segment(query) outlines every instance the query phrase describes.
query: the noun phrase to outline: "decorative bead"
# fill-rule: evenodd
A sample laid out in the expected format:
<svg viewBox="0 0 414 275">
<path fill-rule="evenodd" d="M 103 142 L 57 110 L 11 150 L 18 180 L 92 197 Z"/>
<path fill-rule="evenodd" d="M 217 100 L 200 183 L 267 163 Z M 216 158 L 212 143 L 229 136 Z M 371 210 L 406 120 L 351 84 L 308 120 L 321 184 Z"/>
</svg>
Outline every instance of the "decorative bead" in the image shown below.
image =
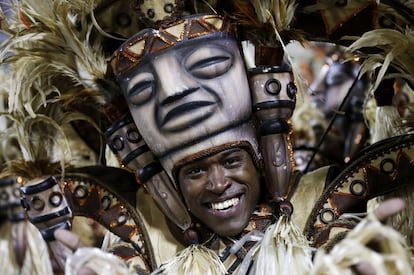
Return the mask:
<svg viewBox="0 0 414 275">
<path fill-rule="evenodd" d="M 362 180 L 353 180 L 350 186 L 350 191 L 352 195 L 357 196 L 362 196 L 365 192 L 366 191 L 365 184 Z"/>
<path fill-rule="evenodd" d="M 60 205 L 62 203 L 63 199 L 62 193 L 56 192 L 52 192 L 50 196 L 49 197 L 49 202 L 52 206 L 56 207 Z"/>
<path fill-rule="evenodd" d="M 334 220 L 336 216 L 333 209 L 329 208 L 324 208 L 320 213 L 320 219 L 323 223 L 327 224 L 333 221 L 335 221 Z"/>
<path fill-rule="evenodd" d="M 279 203 L 278 201 L 279 210 L 280 214 L 288 216 L 291 216 L 293 212 L 294 208 L 290 201 L 280 201 Z"/>
<path fill-rule="evenodd" d="M 281 84 L 279 80 L 275 79 L 268 79 L 265 84 L 265 88 L 266 92 L 272 95 L 278 95 L 280 93 L 281 89 Z"/>
<path fill-rule="evenodd" d="M 173 5 L 172 3 L 168 3 L 164 5 L 164 11 L 167 13 L 172 13 L 173 11 Z"/>
<path fill-rule="evenodd" d="M 154 18 L 155 17 L 155 13 L 154 9 L 148 9 L 147 12 L 147 16 L 150 18 Z"/>
<path fill-rule="evenodd" d="M 380 164 L 380 168 L 382 172 L 387 174 L 391 174 L 395 171 L 396 165 L 395 161 L 391 159 L 387 158 L 383 160 L 382 160 Z"/>
<path fill-rule="evenodd" d="M 42 211 L 43 210 L 45 206 L 45 202 L 40 198 L 38 196 L 34 196 L 31 201 L 31 205 L 33 208 L 34 209 L 38 211 Z"/>
<path fill-rule="evenodd" d="M 196 231 L 192 228 L 188 228 L 184 233 L 184 239 L 188 245 L 195 244 L 199 244 L 199 237 L 197 231 Z"/>
</svg>

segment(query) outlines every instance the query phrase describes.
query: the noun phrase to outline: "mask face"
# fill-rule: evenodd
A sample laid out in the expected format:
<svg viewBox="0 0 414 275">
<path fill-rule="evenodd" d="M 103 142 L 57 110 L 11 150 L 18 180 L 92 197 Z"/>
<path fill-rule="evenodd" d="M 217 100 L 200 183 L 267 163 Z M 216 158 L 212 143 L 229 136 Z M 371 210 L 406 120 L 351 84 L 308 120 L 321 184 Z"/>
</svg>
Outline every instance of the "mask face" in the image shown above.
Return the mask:
<svg viewBox="0 0 414 275">
<path fill-rule="evenodd" d="M 325 98 L 326 102 L 324 108 L 324 112 L 327 113 L 331 112 L 339 107 L 343 99 L 346 95 L 354 80 L 355 76 L 352 75 L 349 68 L 347 68 L 341 64 L 331 65 L 327 73 L 325 80 Z"/>
<path fill-rule="evenodd" d="M 239 52 L 238 44 L 232 38 L 217 37 L 213 38 L 189 41 L 152 55 L 130 71 L 122 75 L 119 80 L 134 120 L 144 139 L 150 144 L 153 151 L 157 156 L 161 157 L 187 144 L 194 144 L 247 121 L 251 113 L 251 104 L 249 88 L 243 60 Z M 151 139 L 157 141 L 152 143 Z"/>
<path fill-rule="evenodd" d="M 233 236 L 241 233 L 248 223 L 251 215 L 254 210 L 259 198 L 260 190 L 259 175 L 249 154 L 245 150 L 237 148 L 232 148 L 193 162 L 186 165 L 181 168 L 178 174 L 178 181 L 185 201 L 191 213 L 208 227 L 221 236 Z"/>
</svg>

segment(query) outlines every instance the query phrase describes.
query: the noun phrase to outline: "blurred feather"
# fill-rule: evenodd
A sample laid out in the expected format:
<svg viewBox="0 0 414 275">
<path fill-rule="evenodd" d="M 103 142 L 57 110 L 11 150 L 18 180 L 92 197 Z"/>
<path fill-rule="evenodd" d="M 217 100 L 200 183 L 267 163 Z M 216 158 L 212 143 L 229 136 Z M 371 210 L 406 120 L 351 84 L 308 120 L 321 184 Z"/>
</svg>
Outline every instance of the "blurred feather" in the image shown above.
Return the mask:
<svg viewBox="0 0 414 275">
<path fill-rule="evenodd" d="M 107 62 L 99 43 L 90 44 L 90 38 L 92 26 L 86 22 L 86 14 L 90 12 L 93 1 L 82 3 L 80 1 L 48 0 L 37 1 L 29 0 L 15 5 L 27 22 L 8 26 L 6 30 L 10 36 L 4 44 L 0 54 L 1 63 L 12 66 L 14 82 L 14 86 L 11 90 L 9 107 L 13 111 L 19 111 L 23 108 L 32 115 L 36 110 L 30 109 L 31 104 L 25 104 L 35 94 L 40 94 L 45 105 L 50 91 L 58 92 L 58 95 L 64 93 L 68 87 L 90 88 L 99 89 L 97 82 L 105 77 L 107 69 Z M 97 104 L 103 104 L 105 101 L 103 97 L 95 97 Z M 56 81 L 66 77 L 68 81 Z M 19 22 L 19 18 L 10 21 Z M 26 27 L 28 21 L 31 28 Z"/>
<path fill-rule="evenodd" d="M 410 262 L 410 253 L 405 241 L 404 237 L 392 228 L 384 225 L 371 213 L 367 218 L 363 219 L 353 230 L 349 232 L 345 238 L 334 246 L 333 249 L 328 252 L 323 249 L 318 249 L 314 261 L 315 265 L 310 275 L 355 274 L 355 265 L 362 263 L 369 263 L 373 269 L 369 274 L 412 274 L 412 268 Z M 375 249 L 371 248 L 373 243 L 375 243 Z"/>
<path fill-rule="evenodd" d="M 377 29 L 365 33 L 349 46 L 347 50 L 353 52 L 363 58 L 364 60 L 361 66 L 360 75 L 373 71 L 380 67 L 376 80 L 371 90 L 376 90 L 380 82 L 385 78 L 402 78 L 414 85 L 414 53 L 412 49 L 414 48 L 414 31 L 408 27 L 403 31 L 391 29 Z M 378 52 L 371 54 L 365 54 L 364 51 L 369 48 L 375 48 Z M 397 73 L 386 74 L 387 71 L 390 66 L 394 68 Z"/>
<path fill-rule="evenodd" d="M 226 270 L 219 258 L 215 253 L 215 252 L 202 245 L 191 245 L 181 251 L 173 258 L 166 263 L 161 266 L 159 270 L 154 272 L 154 275 L 158 274 L 197 275 L 201 274 L 212 275 L 222 275 L 226 274 Z"/>
<path fill-rule="evenodd" d="M 280 42 L 287 43 L 292 40 L 303 42 L 305 39 L 302 31 L 290 28 L 290 24 L 294 18 L 295 12 L 298 4 L 293 0 L 269 0 L 263 1 L 253 0 L 249 1 L 241 0 L 233 1 L 233 8 L 231 16 L 236 25 L 247 27 L 243 31 L 247 39 L 248 39 L 258 46 L 258 44 L 272 46 Z M 275 34 L 279 32 L 281 37 L 279 37 Z"/>
<path fill-rule="evenodd" d="M 347 49 L 364 60 L 360 68 L 359 76 L 370 74 L 375 71 L 376 72 L 376 78 L 371 88 L 371 94 L 379 89 L 381 82 L 387 79 L 396 79 L 401 78 L 414 85 L 414 53 L 412 49 L 414 48 L 414 31 L 408 27 L 403 31 L 392 29 L 378 29 L 367 32 L 353 42 Z M 370 128 L 374 128 L 373 133 L 373 143 L 389 137 L 402 134 L 404 131 L 403 123 L 395 106 L 377 106 L 374 125 Z"/>
<path fill-rule="evenodd" d="M 86 114 L 74 111 L 70 107 L 80 100 L 88 100 L 97 105 L 106 103 L 104 97 L 100 91 L 100 83 L 105 77 L 107 66 L 106 58 L 102 52 L 98 41 L 92 45 L 90 39 L 92 25 L 84 21 L 95 1 L 34 0 L 12 1 L 10 6 L 15 12 L 7 15 L 7 24 L 2 25 L 8 37 L 2 45 L 0 55 L 2 70 L 8 72 L 7 84 L 8 107 L 0 116 L 8 121 L 8 126 L 1 134 L 8 144 L 13 143 L 20 153 L 7 163 L 7 167 L 2 174 L 13 176 L 19 175 L 28 178 L 46 174 L 64 173 L 65 168 L 69 166 L 74 158 L 67 134 L 67 128 L 73 121 L 85 121 L 99 131 L 93 119 Z"/>
</svg>

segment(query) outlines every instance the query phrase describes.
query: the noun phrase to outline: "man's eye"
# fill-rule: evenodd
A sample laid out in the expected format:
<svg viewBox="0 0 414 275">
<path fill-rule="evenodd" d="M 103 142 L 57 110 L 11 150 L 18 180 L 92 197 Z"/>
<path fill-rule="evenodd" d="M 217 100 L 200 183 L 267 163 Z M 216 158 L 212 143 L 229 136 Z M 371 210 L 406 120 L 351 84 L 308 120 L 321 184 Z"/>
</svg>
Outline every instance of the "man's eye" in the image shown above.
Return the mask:
<svg viewBox="0 0 414 275">
<path fill-rule="evenodd" d="M 189 169 L 184 172 L 184 175 L 187 180 L 195 180 L 199 179 L 204 175 L 204 171 L 203 169 L 199 167 L 197 167 Z"/>
<path fill-rule="evenodd" d="M 202 169 L 198 167 L 190 169 L 185 172 L 185 175 L 190 176 L 194 176 L 198 175 L 202 173 Z"/>
<path fill-rule="evenodd" d="M 231 66 L 231 59 L 226 56 L 215 56 L 209 58 L 203 59 L 197 62 L 190 67 L 189 68 L 190 73 L 196 77 L 206 79 L 217 77 L 227 72 Z"/>
<path fill-rule="evenodd" d="M 141 105 L 145 103 L 152 97 L 154 89 L 154 81 L 150 80 L 146 81 L 143 81 L 139 82 L 133 86 L 130 90 L 128 94 L 128 98 L 131 103 L 135 105 Z"/>
<path fill-rule="evenodd" d="M 242 160 L 240 157 L 230 157 L 232 158 L 227 158 L 224 163 L 226 167 L 230 168 L 237 167 L 241 164 Z"/>
</svg>

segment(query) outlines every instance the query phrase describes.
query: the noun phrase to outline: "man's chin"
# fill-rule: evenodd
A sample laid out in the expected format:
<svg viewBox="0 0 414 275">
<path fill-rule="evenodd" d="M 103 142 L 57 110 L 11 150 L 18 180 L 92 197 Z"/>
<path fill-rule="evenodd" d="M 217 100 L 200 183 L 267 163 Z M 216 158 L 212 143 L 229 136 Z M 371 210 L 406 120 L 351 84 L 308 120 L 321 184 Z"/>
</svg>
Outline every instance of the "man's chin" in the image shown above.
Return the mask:
<svg viewBox="0 0 414 275">
<path fill-rule="evenodd" d="M 230 229 L 216 230 L 215 233 L 220 236 L 225 237 L 232 237 L 237 236 L 241 233 L 242 233 L 245 226 L 241 226 L 243 227 L 234 228 Z"/>
<path fill-rule="evenodd" d="M 233 224 L 232 223 L 231 225 L 232 221 L 226 220 L 217 221 L 208 225 L 207 226 L 213 231 L 220 236 L 227 237 L 231 237 L 239 235 L 245 228 L 247 225 L 249 221 L 248 220 L 244 223 L 240 223 L 240 218 L 238 219 L 235 218 Z M 225 227 L 224 224 L 228 224 Z"/>
</svg>

